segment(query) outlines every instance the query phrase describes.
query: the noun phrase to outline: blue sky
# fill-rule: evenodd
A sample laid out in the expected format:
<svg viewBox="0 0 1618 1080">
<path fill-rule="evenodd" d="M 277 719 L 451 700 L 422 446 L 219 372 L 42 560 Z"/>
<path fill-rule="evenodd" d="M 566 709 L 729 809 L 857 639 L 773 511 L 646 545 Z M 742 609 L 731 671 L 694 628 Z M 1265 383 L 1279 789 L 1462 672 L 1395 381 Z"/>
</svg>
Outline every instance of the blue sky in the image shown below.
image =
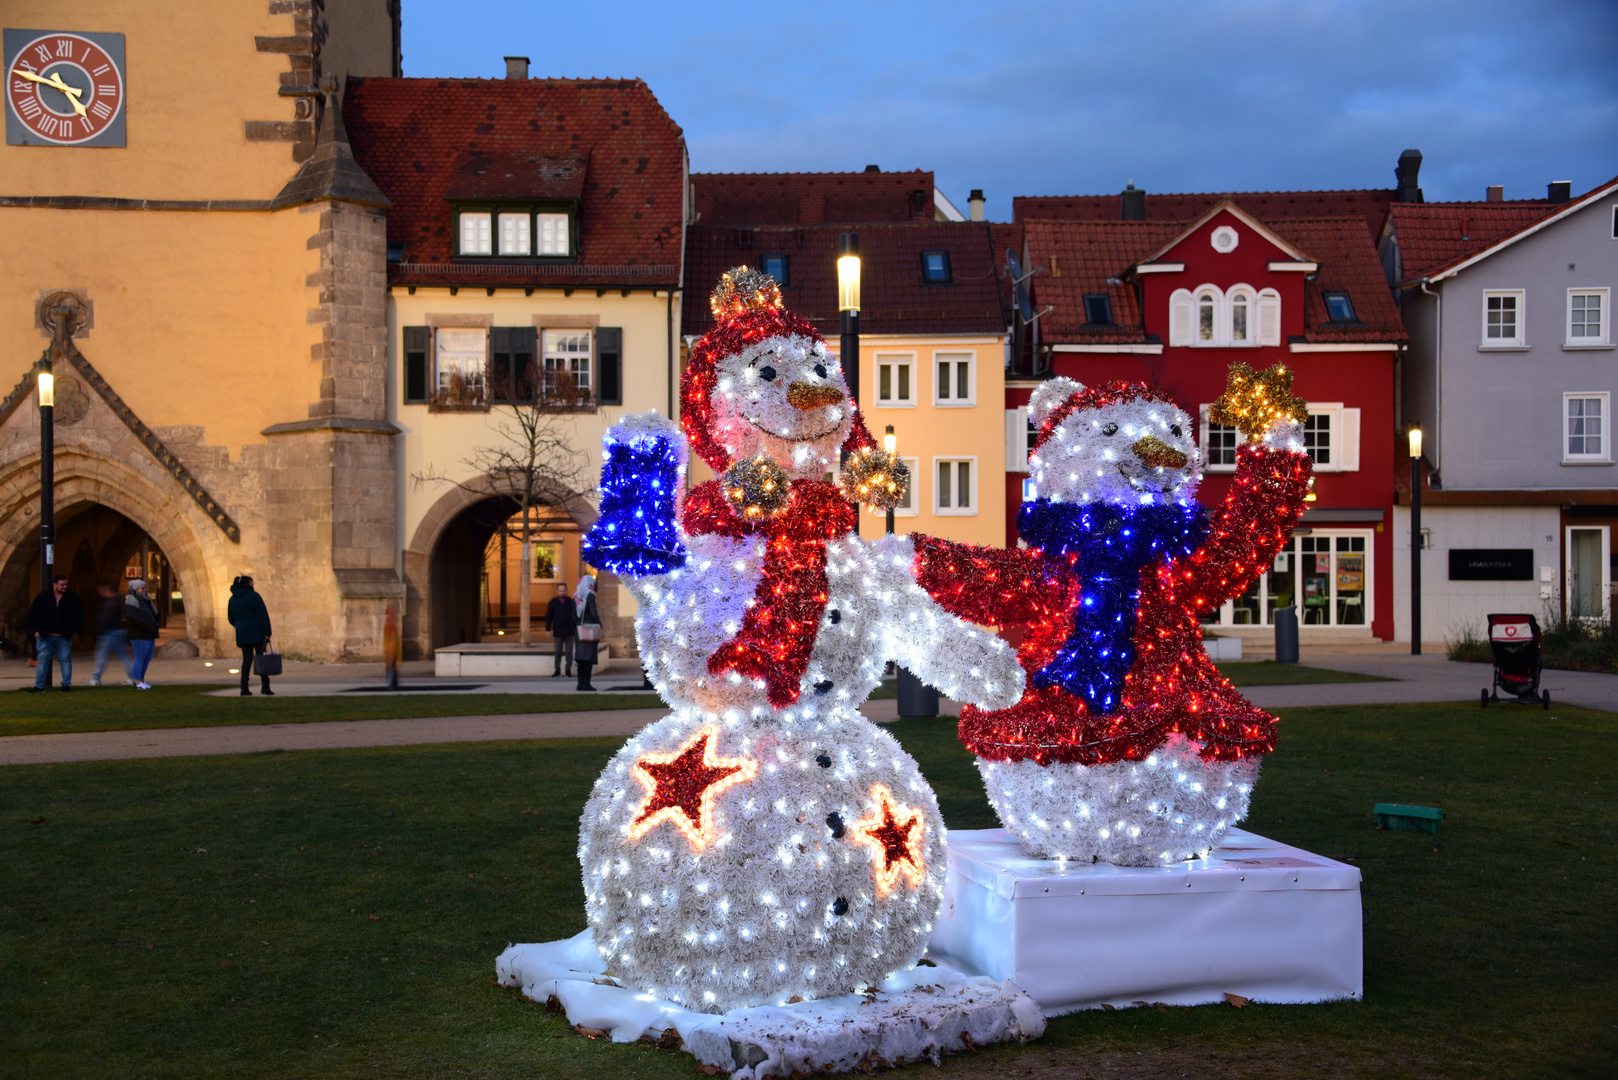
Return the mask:
<svg viewBox="0 0 1618 1080">
<path fill-rule="evenodd" d="M 1406 146 L 1425 153 L 1421 183 L 1429 199 L 1482 199 L 1486 184 L 1504 183 L 1508 198 L 1542 196 L 1550 180 L 1571 180 L 1577 193 L 1618 174 L 1618 4 L 1596 0 L 1561 4 L 1512 0 L 1232 0 L 1222 3 L 1131 0 L 1007 3 L 818 2 L 814 4 L 536 3 L 530 0 L 404 0 L 403 64 L 406 76 L 499 76 L 505 54 L 531 56 L 535 76 L 642 76 L 686 133 L 693 171 L 828 171 L 931 168 L 940 187 L 964 210 L 968 189 L 984 188 L 991 219 L 1009 220 L 1012 194 L 1115 193 L 1129 180 L 1156 192 L 1392 187 L 1394 162 Z"/>
</svg>

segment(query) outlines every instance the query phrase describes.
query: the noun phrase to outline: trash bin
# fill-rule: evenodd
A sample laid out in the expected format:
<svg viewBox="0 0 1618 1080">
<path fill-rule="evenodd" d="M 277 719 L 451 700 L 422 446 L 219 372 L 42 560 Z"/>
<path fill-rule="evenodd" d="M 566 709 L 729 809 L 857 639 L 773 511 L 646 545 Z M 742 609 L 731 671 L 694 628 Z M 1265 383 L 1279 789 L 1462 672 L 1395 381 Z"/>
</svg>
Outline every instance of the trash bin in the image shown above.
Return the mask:
<svg viewBox="0 0 1618 1080">
<path fill-rule="evenodd" d="M 924 683 L 902 666 L 897 668 L 898 696 L 898 712 L 900 717 L 937 717 L 939 713 L 939 692 L 934 688 Z"/>
<path fill-rule="evenodd" d="M 1295 664 L 1299 662 L 1299 633 L 1296 607 L 1275 608 L 1273 614 L 1275 631 L 1275 662 Z"/>
</svg>

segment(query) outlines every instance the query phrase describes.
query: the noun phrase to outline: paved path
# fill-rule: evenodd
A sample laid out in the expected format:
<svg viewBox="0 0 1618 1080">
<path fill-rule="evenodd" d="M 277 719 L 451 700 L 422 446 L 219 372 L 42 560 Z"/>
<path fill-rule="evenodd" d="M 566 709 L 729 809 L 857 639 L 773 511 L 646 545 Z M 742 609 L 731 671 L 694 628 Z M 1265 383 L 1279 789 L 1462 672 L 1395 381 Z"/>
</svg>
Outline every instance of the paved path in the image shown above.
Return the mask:
<svg viewBox="0 0 1618 1080">
<path fill-rule="evenodd" d="M 1404 654 L 1336 654 L 1314 653 L 1303 658 L 1307 666 L 1378 676 L 1399 681 L 1246 687 L 1241 692 L 1261 708 L 1277 708 L 1305 706 L 1462 701 L 1477 702 L 1481 690 L 1491 685 L 1492 665 L 1451 662 L 1441 653 L 1416 656 Z M 1540 685 L 1551 693 L 1553 707 L 1560 702 L 1618 713 L 1618 676 L 1575 671 L 1545 670 Z"/>
</svg>

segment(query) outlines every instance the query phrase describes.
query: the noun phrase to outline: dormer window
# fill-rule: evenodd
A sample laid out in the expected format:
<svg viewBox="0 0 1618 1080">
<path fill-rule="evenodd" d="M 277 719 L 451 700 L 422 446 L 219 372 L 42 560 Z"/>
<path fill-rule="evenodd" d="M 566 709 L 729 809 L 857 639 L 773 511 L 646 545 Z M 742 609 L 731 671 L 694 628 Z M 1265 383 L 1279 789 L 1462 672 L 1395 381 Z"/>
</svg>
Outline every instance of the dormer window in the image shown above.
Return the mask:
<svg viewBox="0 0 1618 1080">
<path fill-rule="evenodd" d="M 789 284 L 788 275 L 788 257 L 783 254 L 766 254 L 760 260 L 760 268 L 762 272 L 774 279 L 778 285 L 784 287 Z"/>
<path fill-rule="evenodd" d="M 1110 298 L 1105 294 L 1084 295 L 1084 307 L 1086 315 L 1086 323 L 1094 325 L 1111 325 L 1113 321 L 1110 306 Z"/>
<path fill-rule="evenodd" d="M 1326 306 L 1329 320 L 1333 322 L 1354 322 L 1358 320 L 1349 294 L 1345 292 L 1327 292 L 1322 295 Z"/>
<path fill-rule="evenodd" d="M 546 258 L 569 257 L 575 253 L 574 218 L 570 208 L 540 205 L 494 206 L 461 205 L 456 208 L 456 256 L 476 258 Z"/>
<path fill-rule="evenodd" d="M 930 250 L 921 253 L 924 284 L 948 284 L 952 281 L 948 251 Z"/>
</svg>

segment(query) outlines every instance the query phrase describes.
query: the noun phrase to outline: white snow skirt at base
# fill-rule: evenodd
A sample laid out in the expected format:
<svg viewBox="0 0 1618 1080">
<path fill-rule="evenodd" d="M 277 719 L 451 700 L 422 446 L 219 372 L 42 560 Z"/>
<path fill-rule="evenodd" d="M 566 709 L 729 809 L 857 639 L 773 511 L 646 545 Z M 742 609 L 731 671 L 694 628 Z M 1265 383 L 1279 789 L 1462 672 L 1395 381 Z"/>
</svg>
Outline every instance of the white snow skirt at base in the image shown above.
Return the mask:
<svg viewBox="0 0 1618 1080">
<path fill-rule="evenodd" d="M 1015 982 L 1052 1015 L 1105 1004 L 1122 1007 L 1141 1002 L 1187 1005 L 1222 1001 L 1226 993 L 1270 1003 L 1307 1003 L 1363 997 L 1362 919 L 1359 869 L 1233 827 L 1208 857 L 1164 868 L 1061 864 L 1028 856 L 1015 838 L 1004 830 L 951 830 L 945 906 L 930 938 L 929 955 L 962 971 Z"/>
</svg>

